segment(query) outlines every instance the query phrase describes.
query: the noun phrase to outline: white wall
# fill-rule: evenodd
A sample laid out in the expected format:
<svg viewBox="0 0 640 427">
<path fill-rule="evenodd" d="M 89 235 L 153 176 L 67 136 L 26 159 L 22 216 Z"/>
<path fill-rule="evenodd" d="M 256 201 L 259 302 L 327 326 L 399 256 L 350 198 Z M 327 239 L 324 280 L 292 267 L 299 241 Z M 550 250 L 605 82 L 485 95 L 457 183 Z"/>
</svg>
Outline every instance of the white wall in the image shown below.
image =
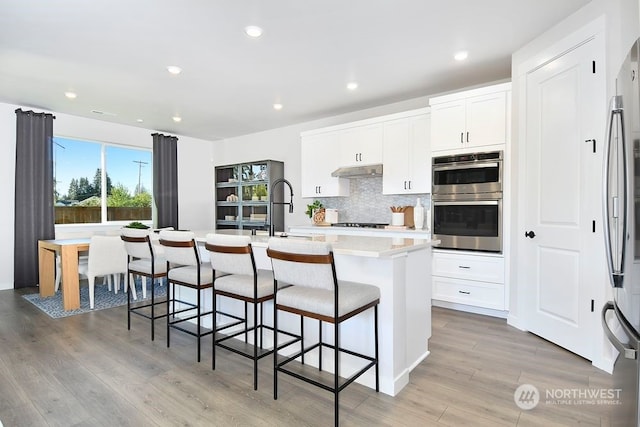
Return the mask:
<svg viewBox="0 0 640 427">
<path fill-rule="evenodd" d="M 220 146 L 208 141 L 177 135 L 178 142 L 179 227 L 183 229 L 214 229 L 214 202 L 212 190 L 214 158 L 221 154 Z M 16 122 L 14 111 L 18 108 L 28 109 L 30 108 L 0 103 L 0 139 L 3 151 L 0 157 L 0 198 L 0 235 L 5 243 L 0 246 L 0 290 L 13 288 L 14 195 Z M 122 144 L 152 149 L 152 130 L 128 126 L 63 114 L 55 113 L 54 135 Z M 74 234 L 90 234 L 97 231 L 107 231 L 120 226 L 99 226 L 68 225 L 56 227 L 56 237 Z"/>
<path fill-rule="evenodd" d="M 13 288 L 14 272 L 14 217 L 15 194 L 14 190 L 15 172 L 15 141 L 16 127 L 15 110 L 19 107 L 6 104 L 0 104 L 0 142 L 2 149 L 2 155 L 0 155 L 0 237 L 4 243 L 0 245 L 0 290 Z"/>
</svg>

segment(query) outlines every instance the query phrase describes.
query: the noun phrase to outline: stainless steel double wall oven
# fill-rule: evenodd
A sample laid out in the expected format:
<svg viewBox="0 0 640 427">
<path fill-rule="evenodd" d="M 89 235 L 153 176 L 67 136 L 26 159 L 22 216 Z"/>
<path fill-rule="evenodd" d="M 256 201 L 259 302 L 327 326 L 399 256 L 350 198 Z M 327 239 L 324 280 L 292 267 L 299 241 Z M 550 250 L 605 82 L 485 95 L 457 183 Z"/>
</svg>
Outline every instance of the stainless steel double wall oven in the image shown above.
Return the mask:
<svg viewBox="0 0 640 427">
<path fill-rule="evenodd" d="M 434 157 L 432 161 L 433 184 L 432 193 L 432 238 L 441 240 L 440 248 L 494 252 L 502 252 L 502 240 L 503 156 L 502 151 Z"/>
</svg>

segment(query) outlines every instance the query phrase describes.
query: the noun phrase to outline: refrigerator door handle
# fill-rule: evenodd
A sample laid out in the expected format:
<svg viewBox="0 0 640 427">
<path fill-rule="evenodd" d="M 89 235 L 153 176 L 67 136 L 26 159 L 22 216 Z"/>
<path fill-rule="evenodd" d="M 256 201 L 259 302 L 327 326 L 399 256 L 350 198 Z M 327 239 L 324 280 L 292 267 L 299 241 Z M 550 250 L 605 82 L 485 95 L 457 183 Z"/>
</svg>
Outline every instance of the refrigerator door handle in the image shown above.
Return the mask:
<svg viewBox="0 0 640 427">
<path fill-rule="evenodd" d="M 611 101 L 610 112 L 608 122 L 608 137 L 606 141 L 604 167 L 603 207 L 604 211 L 604 227 L 605 249 L 608 269 L 612 287 L 618 288 L 623 286 L 625 253 L 626 249 L 626 241 L 627 219 L 626 215 L 627 205 L 627 186 L 626 147 L 622 98 L 618 96 L 614 96 Z M 619 116 L 621 137 L 617 147 L 622 156 L 622 170 L 623 178 L 622 200 L 623 206 L 620 210 L 620 197 L 609 195 L 610 184 L 611 158 L 613 143 L 614 116 Z M 618 218 L 622 226 L 622 233 L 617 232 L 615 237 L 611 235 L 611 217 Z M 616 238 L 616 251 L 620 245 L 616 265 L 614 265 L 614 252 L 612 237 Z M 618 243 L 618 239 L 623 240 Z"/>
<path fill-rule="evenodd" d="M 601 318 L 603 329 L 608 339 L 614 346 L 625 358 L 633 360 L 637 360 L 637 352 L 635 349 L 631 348 L 620 342 L 610 329 L 608 324 L 606 321 L 606 313 L 611 310 L 615 309 L 613 302 L 609 301 L 603 306 Z M 625 332 L 627 332 L 624 322 L 618 319 Z"/>
</svg>

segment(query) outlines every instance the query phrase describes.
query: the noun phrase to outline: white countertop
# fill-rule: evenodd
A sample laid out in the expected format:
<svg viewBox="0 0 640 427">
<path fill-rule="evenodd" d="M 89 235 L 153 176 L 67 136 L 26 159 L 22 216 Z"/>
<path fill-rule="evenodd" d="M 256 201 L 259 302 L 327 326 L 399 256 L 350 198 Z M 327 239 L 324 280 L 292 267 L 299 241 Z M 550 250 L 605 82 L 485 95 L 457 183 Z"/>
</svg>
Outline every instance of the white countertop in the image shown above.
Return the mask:
<svg viewBox="0 0 640 427">
<path fill-rule="evenodd" d="M 440 242 L 429 239 L 418 239 L 402 237 L 380 237 L 345 235 L 314 235 L 305 236 L 288 235 L 288 239 L 302 239 L 327 242 L 331 243 L 335 255 L 347 255 L 369 257 L 390 257 L 401 254 L 428 248 Z M 267 247 L 270 236 L 258 234 L 251 236 L 253 246 L 258 247 Z M 233 234 L 250 235 L 249 230 L 216 230 L 215 233 L 226 234 Z M 202 241 L 208 232 L 196 232 L 197 239 Z"/>
<path fill-rule="evenodd" d="M 293 226 L 289 227 L 289 232 L 293 234 L 313 234 L 336 235 L 370 236 L 373 237 L 397 237 L 421 239 L 430 239 L 431 233 L 426 230 L 404 229 L 365 228 L 349 227 L 324 226 L 308 225 L 302 225 L 300 226 Z"/>
</svg>

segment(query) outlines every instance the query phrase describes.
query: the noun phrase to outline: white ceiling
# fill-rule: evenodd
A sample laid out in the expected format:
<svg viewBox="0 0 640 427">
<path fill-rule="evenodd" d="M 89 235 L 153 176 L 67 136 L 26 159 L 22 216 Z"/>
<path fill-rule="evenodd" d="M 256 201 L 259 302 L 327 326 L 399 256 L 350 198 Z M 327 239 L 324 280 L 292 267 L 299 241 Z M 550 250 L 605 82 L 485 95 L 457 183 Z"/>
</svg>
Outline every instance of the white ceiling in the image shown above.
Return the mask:
<svg viewBox="0 0 640 427">
<path fill-rule="evenodd" d="M 0 5 L 0 101 L 210 140 L 231 137 L 493 81 L 510 77 L 511 53 L 582 6 L 590 0 L 76 0 L 54 1 L 32 0 L 3 0 Z M 249 39 L 242 30 L 248 25 L 262 26 L 265 34 L 259 39 Z M 470 51 L 466 62 L 456 62 L 452 56 L 458 50 Z M 179 65 L 184 71 L 177 77 L 166 72 L 167 65 Z M 346 89 L 346 82 L 357 81 L 360 88 L 351 92 Z M 73 101 L 64 97 L 65 91 L 75 91 L 78 96 Z M 277 101 L 285 107 L 279 112 L 272 107 Z M 172 121 L 175 114 L 183 118 L 179 124 Z"/>
</svg>

